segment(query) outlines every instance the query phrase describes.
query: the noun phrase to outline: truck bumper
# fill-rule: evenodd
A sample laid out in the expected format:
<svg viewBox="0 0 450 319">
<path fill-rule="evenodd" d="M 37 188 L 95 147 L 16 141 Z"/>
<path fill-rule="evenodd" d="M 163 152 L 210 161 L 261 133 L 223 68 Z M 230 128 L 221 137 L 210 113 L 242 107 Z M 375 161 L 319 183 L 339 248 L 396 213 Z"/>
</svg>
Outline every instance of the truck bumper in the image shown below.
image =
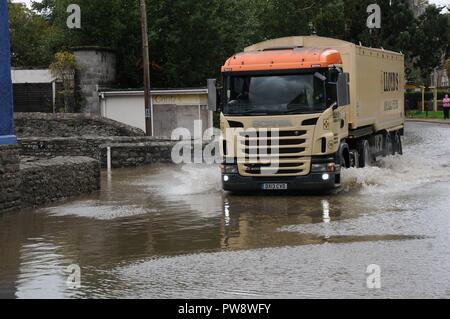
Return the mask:
<svg viewBox="0 0 450 319">
<path fill-rule="evenodd" d="M 323 177 L 324 173 L 311 173 L 307 176 L 291 177 L 255 178 L 257 177 L 244 177 L 237 174 L 223 174 L 222 179 L 224 191 L 237 192 L 273 192 L 273 190 L 266 190 L 264 187 L 265 184 L 287 184 L 287 189 L 278 192 L 305 191 L 303 192 L 312 191 L 325 191 L 334 189 L 339 186 L 340 176 L 340 172 L 335 172 L 331 173 L 327 173 L 329 178 L 325 180 Z"/>
</svg>

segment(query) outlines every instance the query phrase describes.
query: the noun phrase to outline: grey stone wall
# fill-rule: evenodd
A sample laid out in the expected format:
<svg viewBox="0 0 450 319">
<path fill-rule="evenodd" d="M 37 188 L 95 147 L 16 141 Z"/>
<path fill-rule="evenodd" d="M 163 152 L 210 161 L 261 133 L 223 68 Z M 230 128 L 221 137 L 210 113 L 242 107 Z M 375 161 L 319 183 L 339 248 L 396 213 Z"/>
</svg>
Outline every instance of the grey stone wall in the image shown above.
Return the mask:
<svg viewBox="0 0 450 319">
<path fill-rule="evenodd" d="M 55 114 L 43 113 L 14 113 L 15 126 L 18 137 L 68 137 L 91 136 L 145 136 L 145 133 L 140 129 L 130 126 L 96 115 L 60 113 Z"/>
<path fill-rule="evenodd" d="M 26 162 L 20 165 L 22 179 L 21 184 L 21 200 L 23 208 L 40 206 L 70 197 L 92 192 L 100 189 L 100 167 L 99 162 L 93 159 L 85 157 L 57 157 L 51 159 Z"/>
<path fill-rule="evenodd" d="M 107 148 L 111 146 L 111 160 L 113 168 L 128 167 L 132 167 L 155 163 L 172 163 L 171 155 L 173 147 L 180 142 L 150 137 L 101 137 L 97 138 L 93 137 L 74 137 L 70 138 L 22 138 L 18 140 L 21 147 L 21 155 L 24 156 L 46 158 L 50 158 L 58 156 L 87 156 L 99 160 L 102 167 L 107 167 Z M 183 141 L 189 145 L 193 148 L 191 141 Z"/>
<path fill-rule="evenodd" d="M 20 209 L 21 205 L 21 198 L 20 187 L 21 181 L 19 165 L 19 149 L 15 146 L 8 146 L 0 145 L 0 213 L 14 211 Z"/>
<path fill-rule="evenodd" d="M 138 166 L 146 164 L 161 162 L 166 163 L 171 161 L 171 151 L 176 142 L 149 137 L 72 137 L 70 138 L 20 138 L 18 141 L 21 146 L 21 156 L 48 158 L 60 156 L 84 156 L 99 160 L 101 163 L 102 167 L 106 167 L 106 161 L 107 147 L 112 147 L 112 162 L 114 168 L 123 167 Z"/>
<path fill-rule="evenodd" d="M 191 161 L 194 162 L 194 143 L 191 141 L 176 142 L 176 141 L 154 141 L 152 142 L 140 143 L 108 144 L 100 146 L 101 150 L 101 161 L 104 167 L 106 164 L 107 145 L 111 147 L 111 162 L 112 168 L 132 167 L 157 163 L 173 163 L 172 154 L 172 150 L 176 143 L 180 143 L 184 144 L 183 150 L 186 151 L 190 150 L 191 157 Z M 207 144 L 205 143 L 198 146 L 202 151 Z M 221 155 L 218 153 L 212 155 L 219 156 Z"/>
<path fill-rule="evenodd" d="M 94 159 L 85 157 L 58 157 L 50 159 L 36 159 L 20 162 L 19 157 L 19 148 L 16 146 L 6 146 L 0 145 L 0 213 L 19 211 L 23 208 L 34 207 L 44 205 L 62 199 L 94 191 L 100 189 L 100 165 L 98 161 Z"/>
<path fill-rule="evenodd" d="M 83 113 L 100 114 L 100 106 L 98 92 L 98 87 L 110 85 L 115 81 L 116 75 L 116 57 L 114 52 L 105 48 L 93 47 L 80 47 L 76 48 L 72 48 L 78 66 L 76 79 L 84 98 L 85 102 Z"/>
<path fill-rule="evenodd" d="M 68 137 L 66 138 L 62 137 L 50 138 L 19 138 L 18 142 L 21 146 L 21 156 L 48 158 L 60 156 L 84 156 L 96 159 L 100 159 L 99 149 L 99 145 L 103 143 L 103 139 L 99 138 Z"/>
<path fill-rule="evenodd" d="M 51 137 L 47 138 L 39 137 L 19 138 L 18 142 L 21 147 L 21 156 L 30 156 L 48 158 L 59 156 L 85 156 L 97 159 L 101 159 L 101 149 L 111 145 L 112 146 L 117 146 L 121 144 L 134 144 L 158 142 L 164 142 L 167 140 L 148 137 L 122 137 L 118 136 L 104 137 Z"/>
<path fill-rule="evenodd" d="M 108 144 L 100 145 L 101 153 L 101 161 L 104 167 L 106 165 L 107 155 L 107 147 L 111 146 L 111 162 L 112 168 L 133 167 L 156 163 L 172 163 L 171 152 L 175 142 L 154 142 L 138 143 Z"/>
</svg>

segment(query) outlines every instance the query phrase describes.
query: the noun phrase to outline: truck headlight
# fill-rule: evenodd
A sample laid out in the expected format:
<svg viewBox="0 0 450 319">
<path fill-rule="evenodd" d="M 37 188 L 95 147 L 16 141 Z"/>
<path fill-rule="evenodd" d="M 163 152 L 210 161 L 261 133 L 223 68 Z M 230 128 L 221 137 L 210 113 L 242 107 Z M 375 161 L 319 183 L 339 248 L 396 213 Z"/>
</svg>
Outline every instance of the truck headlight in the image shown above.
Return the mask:
<svg viewBox="0 0 450 319">
<path fill-rule="evenodd" d="M 224 165 L 223 168 L 223 173 L 226 174 L 238 174 L 239 170 L 238 172 L 238 167 L 235 165 Z"/>
<path fill-rule="evenodd" d="M 314 172 L 334 172 L 338 170 L 338 168 L 336 164 L 332 162 L 328 163 L 312 164 L 311 167 L 311 171 Z"/>
<path fill-rule="evenodd" d="M 324 164 L 320 163 L 322 164 L 312 164 L 311 167 L 311 171 L 314 172 L 327 172 L 327 163 L 322 163 Z"/>
</svg>

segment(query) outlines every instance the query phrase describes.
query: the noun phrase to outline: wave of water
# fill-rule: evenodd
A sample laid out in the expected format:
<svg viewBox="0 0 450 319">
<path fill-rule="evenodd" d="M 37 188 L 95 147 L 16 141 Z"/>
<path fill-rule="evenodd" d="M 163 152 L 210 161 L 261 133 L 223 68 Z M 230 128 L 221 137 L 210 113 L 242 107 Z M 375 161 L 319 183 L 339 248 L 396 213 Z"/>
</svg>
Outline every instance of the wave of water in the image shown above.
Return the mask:
<svg viewBox="0 0 450 319">
<path fill-rule="evenodd" d="M 421 130 L 415 130 L 415 134 L 407 134 L 405 137 L 404 155 L 389 156 L 380 160 L 376 166 L 359 169 L 353 168 L 345 170 L 343 174 L 343 186 L 345 190 L 357 190 L 364 194 L 379 193 L 395 193 L 407 191 L 432 183 L 450 181 L 450 145 L 449 141 L 450 137 L 450 127 L 426 125 L 421 125 Z"/>
<path fill-rule="evenodd" d="M 204 165 L 188 164 L 168 171 L 165 170 L 158 174 L 158 175 L 150 185 L 157 189 L 157 192 L 164 195 L 173 196 L 177 196 L 202 194 L 221 191 L 222 187 L 221 182 L 221 175 L 219 166 L 215 165 Z"/>
</svg>

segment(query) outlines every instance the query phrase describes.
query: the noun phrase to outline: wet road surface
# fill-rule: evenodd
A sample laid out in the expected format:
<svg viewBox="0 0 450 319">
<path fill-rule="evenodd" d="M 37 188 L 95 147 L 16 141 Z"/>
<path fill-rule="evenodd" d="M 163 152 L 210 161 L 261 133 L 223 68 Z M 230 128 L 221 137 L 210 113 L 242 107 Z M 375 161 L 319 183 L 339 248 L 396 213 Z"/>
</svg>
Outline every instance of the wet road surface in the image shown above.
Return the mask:
<svg viewBox="0 0 450 319">
<path fill-rule="evenodd" d="M 0 216 L 0 298 L 100 298 L 107 297 L 142 298 L 347 298 L 413 297 L 450 298 L 450 125 L 408 123 L 403 156 L 384 159 L 377 167 L 347 170 L 344 175 L 344 188 L 338 195 L 298 196 L 236 196 L 221 192 L 219 168 L 209 166 L 151 166 L 134 169 L 114 170 L 111 175 L 103 174 L 101 192 L 55 204 L 51 207 Z M 381 289 L 368 289 L 366 269 L 370 265 L 378 265 L 381 271 Z M 67 286 L 66 266 L 77 264 L 81 270 L 81 287 L 76 289 Z"/>
</svg>

